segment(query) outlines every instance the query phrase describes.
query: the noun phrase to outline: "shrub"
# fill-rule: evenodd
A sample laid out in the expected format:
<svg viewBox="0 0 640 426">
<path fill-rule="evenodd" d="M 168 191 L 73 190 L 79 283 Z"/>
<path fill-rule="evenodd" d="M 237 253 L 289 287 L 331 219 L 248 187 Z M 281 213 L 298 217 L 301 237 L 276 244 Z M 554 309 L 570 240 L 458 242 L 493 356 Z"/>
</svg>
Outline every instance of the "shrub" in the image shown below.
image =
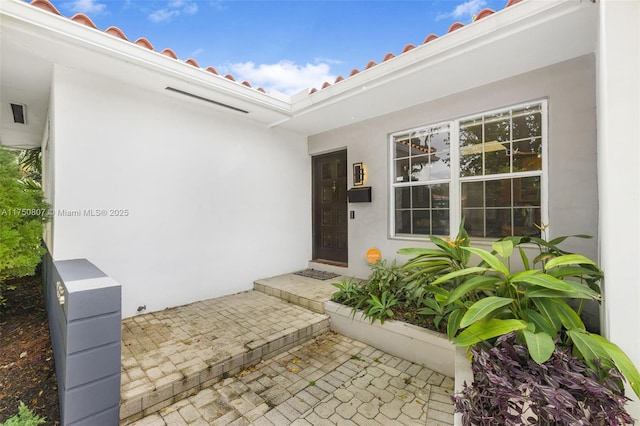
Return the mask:
<svg viewBox="0 0 640 426">
<path fill-rule="evenodd" d="M 392 308 L 397 305 L 404 291 L 402 280 L 404 273 L 396 264 L 394 260 L 389 266 L 385 259 L 371 265 L 372 270 L 370 276 L 365 281 L 347 280 L 332 285 L 339 290 L 332 295 L 332 300 L 353 308 L 351 315 L 355 315 L 358 310 L 362 309 L 365 317 L 370 319 L 372 323 L 377 320 L 383 323 L 394 315 Z"/>
<path fill-rule="evenodd" d="M 43 230 L 43 225 L 47 217 L 48 205 L 44 202 L 42 189 L 22 180 L 15 153 L 0 147 L 0 305 L 4 304 L 3 291 L 7 279 L 31 275 L 40 261 L 44 250 L 41 245 Z"/>
<path fill-rule="evenodd" d="M 549 360 L 542 365 L 534 361 L 525 346 L 517 343 L 515 332 L 499 337 L 494 346 L 484 343 L 471 348 L 473 373 L 475 380 L 473 384 L 464 386 L 462 393 L 454 398 L 456 412 L 461 412 L 464 425 L 520 425 L 524 424 L 577 426 L 582 425 L 610 426 L 633 424 L 633 420 L 623 407 L 628 400 L 624 395 L 621 376 L 615 368 L 597 373 L 586 365 L 567 350 L 556 347 Z"/>
<path fill-rule="evenodd" d="M 18 414 L 10 418 L 5 422 L 0 425 L 1 426 L 36 426 L 45 423 L 46 419 L 35 414 L 21 401 L 18 408 Z"/>
</svg>

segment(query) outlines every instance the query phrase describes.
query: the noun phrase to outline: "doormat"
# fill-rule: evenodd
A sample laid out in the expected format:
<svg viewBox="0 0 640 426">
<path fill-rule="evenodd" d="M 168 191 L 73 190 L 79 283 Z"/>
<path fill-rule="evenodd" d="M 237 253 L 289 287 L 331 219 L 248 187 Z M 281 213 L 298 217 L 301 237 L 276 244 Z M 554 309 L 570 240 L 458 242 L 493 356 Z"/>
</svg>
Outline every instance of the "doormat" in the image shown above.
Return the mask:
<svg viewBox="0 0 640 426">
<path fill-rule="evenodd" d="M 311 269 L 307 269 L 305 270 L 296 272 L 293 274 L 297 275 L 318 280 L 327 280 L 341 276 L 339 274 Z"/>
</svg>

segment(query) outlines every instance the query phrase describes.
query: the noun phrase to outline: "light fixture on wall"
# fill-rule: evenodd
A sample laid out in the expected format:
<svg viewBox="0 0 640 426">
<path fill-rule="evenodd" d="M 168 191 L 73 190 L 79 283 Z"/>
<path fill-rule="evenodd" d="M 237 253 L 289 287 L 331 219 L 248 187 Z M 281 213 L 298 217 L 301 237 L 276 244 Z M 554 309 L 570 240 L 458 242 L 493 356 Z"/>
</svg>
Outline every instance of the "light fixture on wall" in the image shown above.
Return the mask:
<svg viewBox="0 0 640 426">
<path fill-rule="evenodd" d="M 358 163 L 354 163 L 353 166 L 353 185 L 356 186 L 360 186 L 364 185 L 364 179 L 365 175 L 362 161 Z"/>
</svg>

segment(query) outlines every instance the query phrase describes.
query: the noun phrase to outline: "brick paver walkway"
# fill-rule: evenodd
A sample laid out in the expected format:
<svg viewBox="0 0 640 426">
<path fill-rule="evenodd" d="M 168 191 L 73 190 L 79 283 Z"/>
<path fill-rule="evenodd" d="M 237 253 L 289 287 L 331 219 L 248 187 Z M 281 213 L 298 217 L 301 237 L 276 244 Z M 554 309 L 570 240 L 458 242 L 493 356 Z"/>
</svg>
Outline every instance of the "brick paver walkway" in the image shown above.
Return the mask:
<svg viewBox="0 0 640 426">
<path fill-rule="evenodd" d="M 123 321 L 122 336 L 122 374 L 120 418 L 128 421 L 156 411 L 218 381 L 220 376 L 234 374 L 240 369 L 288 349 L 329 329 L 328 317 L 256 291 L 246 292 L 202 301 L 174 308 L 133 317 Z"/>
<path fill-rule="evenodd" d="M 329 332 L 229 377 L 223 379 L 134 423 L 135 426 L 192 425 L 365 425 L 453 425 L 453 408 L 450 397 L 454 386 L 453 380 L 423 367 L 387 354 L 367 345 L 337 334 Z"/>
</svg>

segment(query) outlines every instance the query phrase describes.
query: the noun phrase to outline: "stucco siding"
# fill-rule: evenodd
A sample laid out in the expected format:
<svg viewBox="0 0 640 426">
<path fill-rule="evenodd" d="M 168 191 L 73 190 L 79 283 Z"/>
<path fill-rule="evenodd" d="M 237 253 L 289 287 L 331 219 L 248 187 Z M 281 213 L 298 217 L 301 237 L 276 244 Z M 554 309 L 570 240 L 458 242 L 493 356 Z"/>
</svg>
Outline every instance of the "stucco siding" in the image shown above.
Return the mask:
<svg viewBox="0 0 640 426">
<path fill-rule="evenodd" d="M 406 129 L 458 118 L 536 99 L 548 99 L 549 218 L 551 237 L 569 234 L 590 234 L 593 239 L 569 241 L 565 247 L 597 259 L 598 204 L 596 160 L 596 131 L 595 72 L 593 55 L 587 55 L 534 71 L 369 120 L 309 137 L 308 145 L 311 156 L 347 146 L 349 167 L 353 162 L 363 162 L 367 170 L 366 185 L 372 186 L 372 203 L 350 204 L 348 209 L 355 211 L 355 219 L 349 221 L 349 274 L 364 277 L 370 273 L 364 255 L 368 248 L 375 247 L 380 249 L 384 258 L 395 258 L 398 248 L 423 245 L 427 242 L 389 238 L 389 134 Z M 474 241 L 478 245 L 483 245 L 483 241 Z"/>
<path fill-rule="evenodd" d="M 304 137 L 255 124 L 240 113 L 223 111 L 204 102 L 172 95 L 158 95 L 108 79 L 56 66 L 54 74 L 55 106 L 55 240 L 53 250 L 54 259 L 87 258 L 123 285 L 123 317 L 134 315 L 138 306 L 146 305 L 147 312 L 249 289 L 255 279 L 304 268 L 310 256 L 310 163 Z"/>
</svg>

